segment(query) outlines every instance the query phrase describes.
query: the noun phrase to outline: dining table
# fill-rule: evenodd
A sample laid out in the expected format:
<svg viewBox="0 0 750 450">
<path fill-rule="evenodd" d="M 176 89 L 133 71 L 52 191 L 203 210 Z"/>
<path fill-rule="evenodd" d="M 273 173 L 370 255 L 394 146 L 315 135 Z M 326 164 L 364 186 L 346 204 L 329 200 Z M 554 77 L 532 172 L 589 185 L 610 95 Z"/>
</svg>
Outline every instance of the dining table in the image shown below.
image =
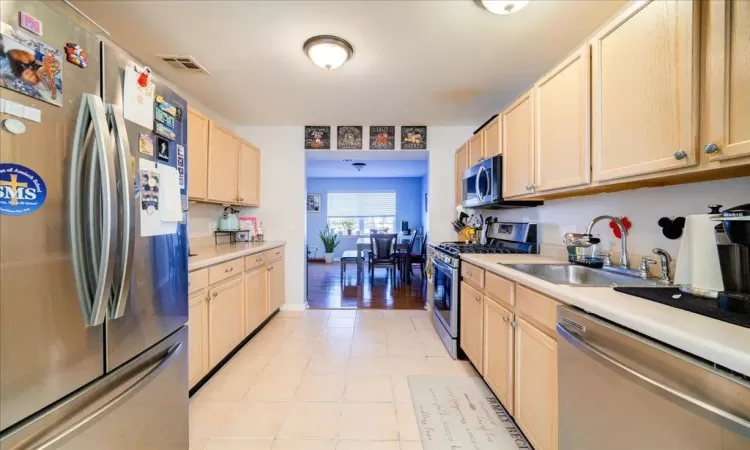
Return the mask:
<svg viewBox="0 0 750 450">
<path fill-rule="evenodd" d="M 396 240 L 394 252 L 398 252 L 401 250 L 405 250 L 407 254 L 412 250 L 410 248 L 412 236 L 408 234 L 398 234 Z M 371 245 L 371 238 L 369 236 L 358 238 L 356 243 L 357 249 L 357 256 L 361 262 L 364 258 L 364 250 L 369 250 Z"/>
</svg>

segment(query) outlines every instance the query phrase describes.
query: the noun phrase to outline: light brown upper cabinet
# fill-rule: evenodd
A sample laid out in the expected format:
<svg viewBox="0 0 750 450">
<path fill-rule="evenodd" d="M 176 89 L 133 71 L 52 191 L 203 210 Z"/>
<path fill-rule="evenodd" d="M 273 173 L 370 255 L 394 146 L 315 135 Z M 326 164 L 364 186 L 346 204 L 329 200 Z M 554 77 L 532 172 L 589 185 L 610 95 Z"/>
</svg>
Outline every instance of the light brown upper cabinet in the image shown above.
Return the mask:
<svg viewBox="0 0 750 450">
<path fill-rule="evenodd" d="M 538 192 L 583 185 L 590 183 L 591 177 L 590 158 L 591 154 L 590 137 L 590 54 L 589 45 L 584 45 L 581 49 L 568 58 L 537 82 L 534 89 L 535 138 L 534 143 L 535 155 L 534 190 Z"/>
<path fill-rule="evenodd" d="M 455 152 L 455 167 L 456 171 L 455 176 L 455 201 L 456 205 L 460 205 L 462 203 L 463 191 L 463 173 L 468 167 L 468 144 L 464 144 Z"/>
<path fill-rule="evenodd" d="M 470 167 L 480 162 L 484 159 L 483 137 L 483 133 L 479 132 L 472 136 L 467 143 L 468 147 L 468 166 Z"/>
<path fill-rule="evenodd" d="M 750 156 L 750 2 L 743 0 L 714 0 L 709 3 L 709 24 L 711 36 L 707 46 L 707 97 L 709 129 L 708 134 L 709 143 L 702 149 L 713 160 L 724 160 Z"/>
<path fill-rule="evenodd" d="M 533 90 L 524 94 L 503 111 L 501 115 L 502 124 L 503 170 L 503 197 L 507 198 L 529 194 L 533 194 L 533 166 L 534 162 L 533 153 Z"/>
<path fill-rule="evenodd" d="M 635 1 L 592 38 L 592 140 L 593 177 L 596 181 L 622 179 L 655 172 L 684 168 L 698 163 L 698 128 L 699 6 L 697 0 L 669 1 Z"/>
<path fill-rule="evenodd" d="M 208 156 L 209 136 L 209 120 L 199 112 L 188 106 L 187 158 L 188 156 L 188 186 L 187 184 L 188 197 L 192 199 L 206 199 L 207 193 Z"/>
<path fill-rule="evenodd" d="M 483 136 L 483 153 L 485 160 L 502 154 L 502 129 L 499 115 L 489 123 L 481 132 Z"/>
<path fill-rule="evenodd" d="M 239 144 L 238 167 L 237 201 L 242 204 L 252 205 L 256 206 L 260 204 L 260 150 L 241 139 Z"/>
<path fill-rule="evenodd" d="M 224 203 L 234 203 L 238 202 L 237 189 L 237 178 L 238 172 L 237 167 L 239 143 L 239 138 L 223 128 L 211 122 L 210 124 L 209 143 L 208 184 L 207 199 Z"/>
</svg>

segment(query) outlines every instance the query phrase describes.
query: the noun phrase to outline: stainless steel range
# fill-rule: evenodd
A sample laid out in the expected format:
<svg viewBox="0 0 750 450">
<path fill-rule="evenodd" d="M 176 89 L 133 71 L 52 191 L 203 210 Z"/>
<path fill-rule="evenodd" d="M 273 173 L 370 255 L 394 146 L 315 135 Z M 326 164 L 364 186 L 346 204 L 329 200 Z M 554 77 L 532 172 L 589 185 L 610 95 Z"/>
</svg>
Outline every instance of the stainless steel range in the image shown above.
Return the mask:
<svg viewBox="0 0 750 450">
<path fill-rule="evenodd" d="M 439 335 L 454 359 L 459 357 L 459 345 L 458 338 L 459 334 L 460 255 L 470 253 L 499 254 L 530 254 L 539 253 L 539 247 L 537 241 L 537 225 L 525 223 L 495 222 L 488 225 L 485 235 L 487 239 L 487 244 L 474 244 L 458 242 L 445 242 L 433 247 L 432 264 L 434 269 L 432 297 L 433 311 L 433 323 Z"/>
</svg>

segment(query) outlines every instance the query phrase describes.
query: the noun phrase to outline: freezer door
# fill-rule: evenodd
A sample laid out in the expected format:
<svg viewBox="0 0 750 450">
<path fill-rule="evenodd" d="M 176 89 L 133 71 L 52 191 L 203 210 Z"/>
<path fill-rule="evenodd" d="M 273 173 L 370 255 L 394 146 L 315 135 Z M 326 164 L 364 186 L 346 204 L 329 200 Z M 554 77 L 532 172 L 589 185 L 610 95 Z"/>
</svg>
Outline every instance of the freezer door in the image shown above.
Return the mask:
<svg viewBox="0 0 750 450">
<path fill-rule="evenodd" d="M 12 430 L 0 438 L 0 450 L 135 450 L 184 450 L 189 447 L 187 339 L 187 327 L 184 327 L 161 343 L 55 407 L 43 412 L 34 421 Z"/>
<path fill-rule="evenodd" d="M 126 191 L 135 210 L 133 217 L 132 263 L 128 266 L 123 258 L 125 254 L 120 251 L 116 278 L 128 269 L 129 292 L 123 304 L 114 300 L 107 322 L 107 333 L 106 366 L 108 371 L 121 365 L 162 340 L 187 322 L 188 301 L 187 288 L 187 225 L 179 225 L 177 234 L 141 238 L 140 209 L 140 198 L 135 198 L 132 189 L 122 190 L 118 193 L 124 196 Z M 131 68 L 138 63 L 122 50 L 105 42 L 102 46 L 104 101 L 114 114 L 123 114 L 123 88 L 125 68 Z M 126 157 L 133 158 L 137 172 L 139 160 L 145 159 L 156 162 L 156 149 L 151 156 L 139 152 L 139 134 L 150 135 L 156 148 L 157 136 L 149 129 L 119 117 L 126 130 L 119 130 L 126 138 L 129 147 Z M 186 135 L 186 116 L 181 122 L 177 122 L 174 129 L 177 139 L 171 143 L 170 161 L 160 161 L 176 167 L 176 143 L 184 143 Z M 162 95 L 171 103 L 185 110 L 186 106 L 182 99 L 156 79 L 156 95 Z M 125 238 L 128 228 L 123 225 L 121 239 Z M 123 185 L 132 184 L 134 179 L 127 180 Z M 113 127 L 113 140 L 118 133 Z M 120 201 L 118 205 L 123 206 L 126 202 Z M 128 213 L 121 210 L 121 217 Z M 121 284 L 115 279 L 115 286 Z M 115 311 L 118 304 L 121 311 Z"/>
<path fill-rule="evenodd" d="M 44 37 L 33 37 L 59 49 L 67 42 L 73 42 L 90 51 L 88 58 L 89 68 L 82 69 L 62 60 L 62 105 L 58 106 L 0 87 L 0 98 L 41 110 L 41 123 L 23 120 L 27 128 L 25 133 L 16 135 L 0 128 L 0 162 L 23 165 L 34 171 L 44 180 L 47 190 L 46 202 L 35 212 L 22 216 L 0 215 L 0 431 L 103 375 L 103 326 L 86 326 L 90 318 L 82 309 L 83 305 L 76 288 L 69 221 L 70 176 L 72 145 L 83 94 L 100 94 L 98 39 L 42 2 L 3 0 L 0 20 L 15 27 L 21 10 L 44 22 Z M 86 119 L 84 152 L 88 161 L 94 150 L 92 124 Z M 8 76 L 7 61 L 0 61 L 4 76 Z M 9 115 L 0 112 L 0 120 L 9 119 Z M 5 49 L 15 45 L 6 40 Z M 6 176 L 0 176 L 0 181 L 9 181 Z"/>
</svg>

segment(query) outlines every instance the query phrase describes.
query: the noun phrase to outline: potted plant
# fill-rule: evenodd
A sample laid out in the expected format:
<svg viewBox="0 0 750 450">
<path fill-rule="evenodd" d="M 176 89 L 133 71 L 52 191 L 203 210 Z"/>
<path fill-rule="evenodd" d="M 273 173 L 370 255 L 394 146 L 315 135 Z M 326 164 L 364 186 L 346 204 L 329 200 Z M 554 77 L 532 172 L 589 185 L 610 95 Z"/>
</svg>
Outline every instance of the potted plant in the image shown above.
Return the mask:
<svg viewBox="0 0 750 450">
<path fill-rule="evenodd" d="M 325 259 L 326 263 L 332 263 L 334 259 L 334 250 L 339 244 L 336 232 L 327 225 L 325 227 L 319 234 L 324 246 L 325 250 Z"/>
<path fill-rule="evenodd" d="M 346 221 L 342 221 L 342 225 L 347 231 L 348 235 L 352 235 L 352 231 L 355 225 L 356 225 L 354 221 L 348 220 L 344 220 Z"/>
</svg>

